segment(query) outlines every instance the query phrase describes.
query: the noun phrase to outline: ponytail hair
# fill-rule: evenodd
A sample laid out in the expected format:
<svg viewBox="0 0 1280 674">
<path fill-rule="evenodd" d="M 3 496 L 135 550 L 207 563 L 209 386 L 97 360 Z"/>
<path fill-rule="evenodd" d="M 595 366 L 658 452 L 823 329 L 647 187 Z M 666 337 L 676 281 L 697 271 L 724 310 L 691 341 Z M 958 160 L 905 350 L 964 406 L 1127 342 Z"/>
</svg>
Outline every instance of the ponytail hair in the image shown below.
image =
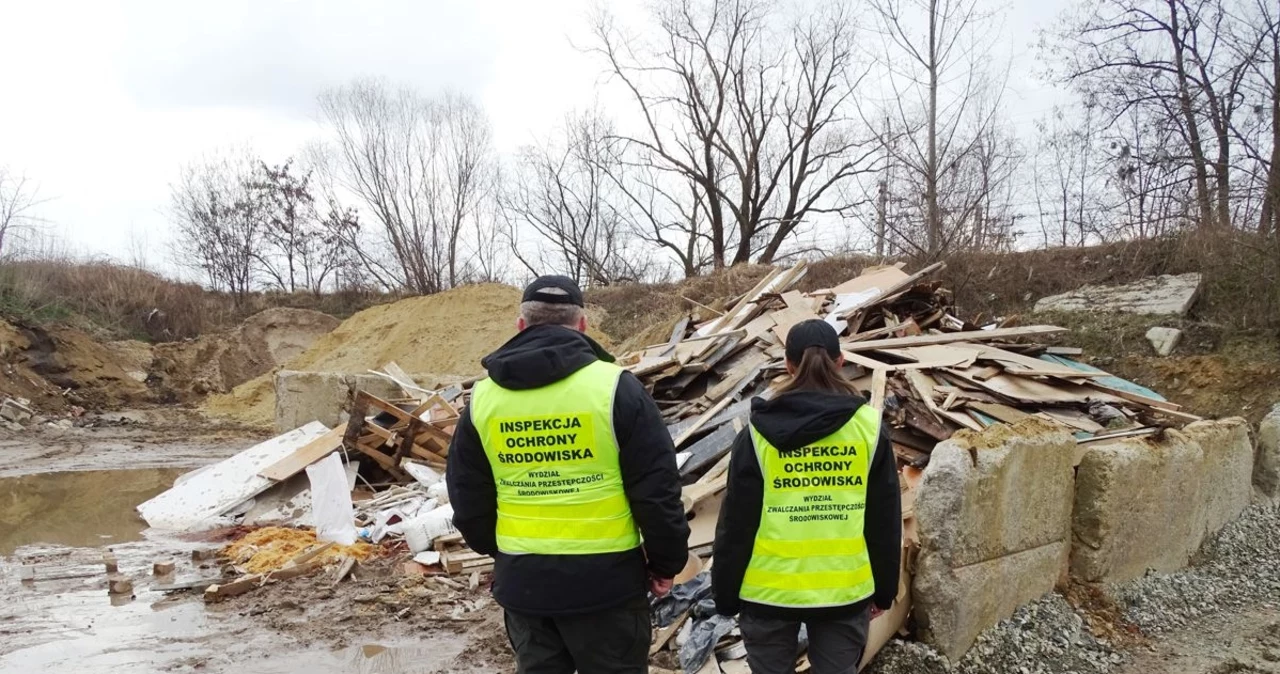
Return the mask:
<svg viewBox="0 0 1280 674">
<path fill-rule="evenodd" d="M 840 365 L 830 356 L 826 349 L 820 346 L 813 346 L 805 349 L 799 363 L 791 362 L 795 370 L 790 380 L 779 389 L 779 393 L 806 390 L 861 396 L 861 392 L 842 374 Z"/>
</svg>

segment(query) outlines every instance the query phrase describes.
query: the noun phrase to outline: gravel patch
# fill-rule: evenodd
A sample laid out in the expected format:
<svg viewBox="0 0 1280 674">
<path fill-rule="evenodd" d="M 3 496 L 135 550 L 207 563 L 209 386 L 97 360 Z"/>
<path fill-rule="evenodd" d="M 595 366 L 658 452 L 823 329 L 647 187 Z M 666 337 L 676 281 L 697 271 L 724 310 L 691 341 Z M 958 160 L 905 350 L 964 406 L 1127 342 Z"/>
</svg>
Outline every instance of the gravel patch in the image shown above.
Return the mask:
<svg viewBox="0 0 1280 674">
<path fill-rule="evenodd" d="M 868 674 L 976 674 L 989 673 L 1028 674 L 1094 674 L 1104 672 L 1123 661 L 1122 656 L 1090 633 L 1082 617 L 1057 593 L 1020 607 L 1011 618 L 984 632 L 957 665 L 950 665 L 945 658 L 929 647 L 915 642 L 893 641 L 885 648 L 867 670 Z"/>
<path fill-rule="evenodd" d="M 1251 506 L 1236 520 L 1225 527 L 1204 546 L 1193 567 L 1171 574 L 1151 574 L 1144 578 L 1107 589 L 1126 608 L 1125 617 L 1149 635 L 1157 635 L 1183 627 L 1196 620 L 1221 611 L 1233 611 L 1254 605 L 1261 599 L 1280 597 L 1280 566 L 1275 561 L 1280 558 L 1280 505 L 1267 504 Z"/>
<path fill-rule="evenodd" d="M 1121 609 L 1123 619 L 1137 626 L 1145 635 L 1156 636 L 1216 613 L 1243 610 L 1270 596 L 1280 598 L 1280 505 L 1254 505 L 1205 544 L 1194 566 L 1171 574 L 1151 574 L 1138 580 L 1105 588 Z M 961 661 L 953 665 L 926 644 L 892 640 L 865 672 L 872 674 L 1095 674 L 1114 671 L 1127 660 L 1124 650 L 1094 636 L 1082 615 L 1059 594 L 1055 593 L 1019 608 L 1011 618 L 985 631 Z"/>
</svg>

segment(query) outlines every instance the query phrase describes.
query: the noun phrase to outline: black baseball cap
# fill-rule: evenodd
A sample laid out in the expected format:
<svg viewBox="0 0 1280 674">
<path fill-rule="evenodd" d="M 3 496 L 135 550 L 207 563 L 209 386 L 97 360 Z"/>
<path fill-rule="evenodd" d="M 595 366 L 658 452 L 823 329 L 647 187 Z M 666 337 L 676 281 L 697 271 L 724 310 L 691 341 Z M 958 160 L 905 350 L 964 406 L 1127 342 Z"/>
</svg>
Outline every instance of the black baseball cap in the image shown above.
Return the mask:
<svg viewBox="0 0 1280 674">
<path fill-rule="evenodd" d="M 555 304 L 571 304 L 581 307 L 585 305 L 582 291 L 574 280 L 566 276 L 560 275 L 547 275 L 538 277 L 525 288 L 523 293 L 522 302 L 534 301 Z"/>
<path fill-rule="evenodd" d="M 821 319 L 809 319 L 794 325 L 787 334 L 785 346 L 785 356 L 788 361 L 794 363 L 800 363 L 806 350 L 813 347 L 822 347 L 833 360 L 838 358 L 841 354 L 838 334 L 833 326 Z"/>
</svg>

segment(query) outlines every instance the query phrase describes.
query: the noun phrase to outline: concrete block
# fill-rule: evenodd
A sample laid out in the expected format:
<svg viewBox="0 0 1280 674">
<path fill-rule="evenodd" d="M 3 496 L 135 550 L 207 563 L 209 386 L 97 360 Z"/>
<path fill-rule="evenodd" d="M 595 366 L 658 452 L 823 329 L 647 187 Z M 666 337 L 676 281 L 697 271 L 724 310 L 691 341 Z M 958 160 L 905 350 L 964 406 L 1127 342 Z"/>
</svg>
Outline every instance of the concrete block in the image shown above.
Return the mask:
<svg viewBox="0 0 1280 674">
<path fill-rule="evenodd" d="M 1258 433 L 1258 445 L 1256 450 L 1253 483 L 1260 496 L 1267 499 L 1280 500 L 1280 404 L 1277 404 L 1267 416 L 1260 423 Z"/>
<path fill-rule="evenodd" d="M 281 370 L 275 376 L 276 405 L 275 424 L 278 432 L 285 432 L 314 421 L 319 421 L 329 427 L 334 427 L 342 423 L 344 414 L 348 409 L 356 391 L 365 390 L 378 397 L 389 398 L 402 396 L 398 386 L 386 378 L 370 374 L 359 374 L 291 371 Z"/>
<path fill-rule="evenodd" d="M 1180 341 L 1182 335 L 1182 331 L 1174 328 L 1156 326 L 1149 329 L 1145 335 L 1148 340 L 1157 354 L 1161 356 L 1170 356 Z"/>
<path fill-rule="evenodd" d="M 1035 304 L 1034 311 L 1108 311 L 1140 314 L 1185 316 L 1196 300 L 1201 282 L 1201 275 L 1197 273 L 1178 275 L 1165 275 L 1147 278 L 1133 283 L 1115 286 L 1084 286 L 1074 291 L 1040 299 Z"/>
<path fill-rule="evenodd" d="M 1196 422 L 1185 427 L 1182 432 L 1200 445 L 1205 462 L 1200 472 L 1202 479 L 1200 497 L 1197 501 L 1201 506 L 1200 518 L 1196 521 L 1203 529 L 1205 537 L 1211 536 L 1240 515 L 1252 501 L 1252 481 L 1254 469 L 1254 450 L 1249 434 L 1249 425 L 1245 419 L 1236 417 L 1213 421 Z"/>
<path fill-rule="evenodd" d="M 1134 438 L 1096 445 L 1083 456 L 1077 474 L 1071 557 L 1071 573 L 1088 582 L 1120 582 L 1142 576 L 1149 569 L 1173 571 L 1186 566 L 1207 537 L 1237 516 L 1250 503 L 1253 454 L 1243 419 L 1229 419 L 1194 423 L 1182 431 L 1169 430 L 1160 438 Z"/>
<path fill-rule="evenodd" d="M 961 432 L 935 448 L 917 493 L 915 512 L 920 541 L 920 555 L 912 588 L 923 638 L 954 661 L 964 654 L 981 631 L 1010 616 L 1017 607 L 1052 590 L 1067 559 L 1070 537 L 1075 440 L 1061 429 L 1035 418 L 1012 426 L 996 425 L 980 433 Z"/>
</svg>

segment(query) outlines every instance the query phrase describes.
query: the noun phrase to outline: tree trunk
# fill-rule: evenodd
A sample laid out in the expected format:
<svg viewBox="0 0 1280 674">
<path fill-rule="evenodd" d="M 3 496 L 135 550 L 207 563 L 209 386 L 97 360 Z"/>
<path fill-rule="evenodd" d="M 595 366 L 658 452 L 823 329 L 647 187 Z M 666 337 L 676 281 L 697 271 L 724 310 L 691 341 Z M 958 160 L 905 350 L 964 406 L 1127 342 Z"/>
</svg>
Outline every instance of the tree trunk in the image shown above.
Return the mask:
<svg viewBox="0 0 1280 674">
<path fill-rule="evenodd" d="M 1273 37 L 1273 75 L 1271 96 L 1272 150 L 1265 195 L 1263 200 L 1259 231 L 1264 237 L 1275 235 L 1280 242 L 1280 37 Z"/>
<path fill-rule="evenodd" d="M 932 260 L 940 257 L 942 241 L 942 229 L 938 203 L 937 131 L 938 119 L 938 83 L 937 28 L 938 0 L 931 0 L 929 20 L 929 100 L 928 123 L 928 154 L 926 172 L 926 196 L 929 256 Z"/>
<path fill-rule="evenodd" d="M 1209 227 L 1213 221 L 1212 201 L 1210 196 L 1207 164 L 1189 89 L 1184 53 L 1185 46 L 1181 37 L 1178 11 L 1176 0 L 1166 0 L 1170 14 L 1170 38 L 1172 43 L 1179 94 L 1179 105 L 1186 130 L 1195 173 L 1196 197 L 1198 210 L 1197 219 L 1198 226 L 1203 229 Z"/>
<path fill-rule="evenodd" d="M 877 205 L 876 248 L 876 257 L 882 260 L 885 255 L 885 241 L 887 225 L 887 177 L 879 181 L 879 191 Z"/>
</svg>

